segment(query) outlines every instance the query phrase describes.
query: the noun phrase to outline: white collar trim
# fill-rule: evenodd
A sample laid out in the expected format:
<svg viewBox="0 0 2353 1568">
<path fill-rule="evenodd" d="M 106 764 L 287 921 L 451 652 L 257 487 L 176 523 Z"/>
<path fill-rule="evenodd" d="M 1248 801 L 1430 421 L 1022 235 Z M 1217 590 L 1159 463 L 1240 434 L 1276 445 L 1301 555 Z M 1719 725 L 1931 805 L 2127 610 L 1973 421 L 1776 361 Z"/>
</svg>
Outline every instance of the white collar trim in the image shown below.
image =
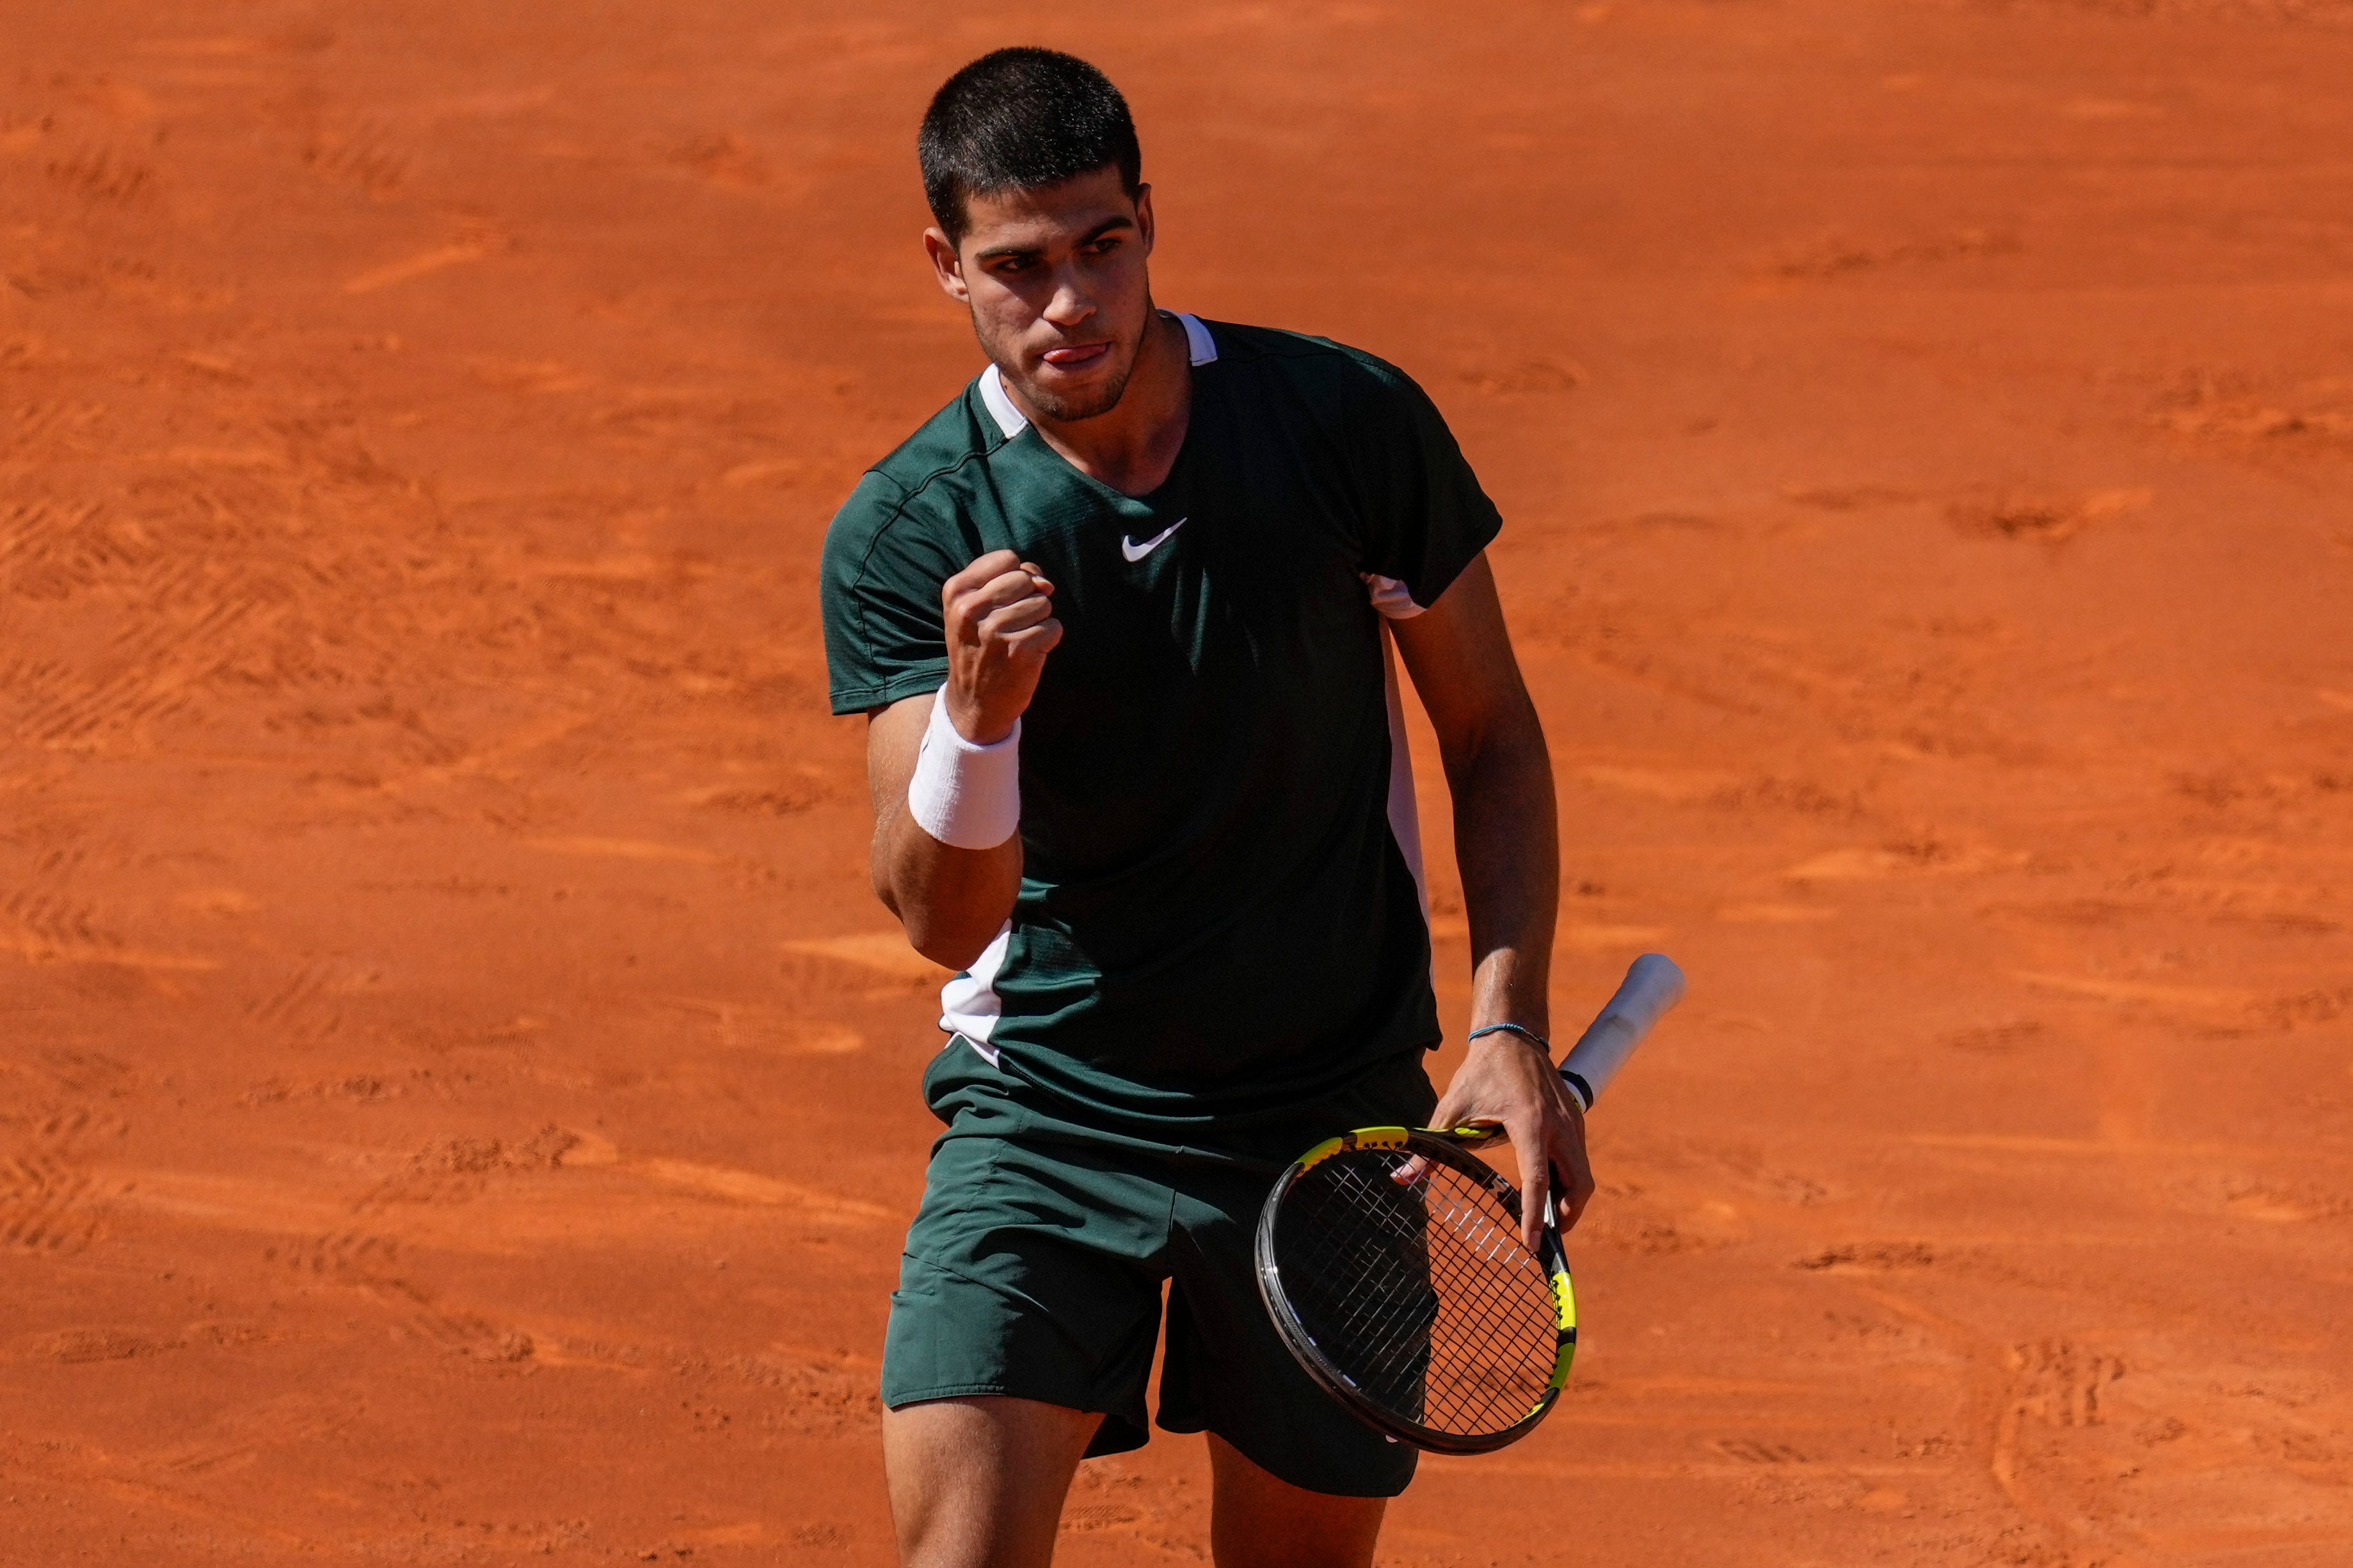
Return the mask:
<svg viewBox="0 0 2353 1568">
<path fill-rule="evenodd" d="M 1196 367 L 1215 362 L 1219 356 L 1214 338 L 1205 324 L 1196 316 L 1190 313 L 1172 312 L 1183 325 L 1187 339 L 1189 363 Z"/>
<path fill-rule="evenodd" d="M 980 393 L 984 404 L 1008 440 L 1017 437 L 1029 425 L 1029 420 L 1013 403 L 1005 389 L 998 368 L 992 363 L 984 371 L 979 378 Z"/>
<path fill-rule="evenodd" d="M 1008 441 L 1017 437 L 1030 424 L 1007 393 L 998 368 L 991 363 L 979 376 L 979 391 L 984 405 Z M 1189 313 L 1162 312 L 1175 317 L 1185 329 L 1189 363 L 1196 367 L 1215 362 L 1219 356 L 1215 338 L 1198 317 Z"/>
</svg>

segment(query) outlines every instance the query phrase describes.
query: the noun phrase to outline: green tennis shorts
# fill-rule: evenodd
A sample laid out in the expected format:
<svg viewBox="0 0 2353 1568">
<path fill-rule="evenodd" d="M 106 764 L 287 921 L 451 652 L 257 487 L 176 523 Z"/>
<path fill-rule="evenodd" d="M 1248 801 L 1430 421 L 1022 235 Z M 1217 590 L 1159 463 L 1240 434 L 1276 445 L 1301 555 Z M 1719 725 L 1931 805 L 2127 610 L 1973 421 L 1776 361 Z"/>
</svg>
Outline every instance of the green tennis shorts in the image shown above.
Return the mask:
<svg viewBox="0 0 2353 1568">
<path fill-rule="evenodd" d="M 1276 1174 L 1301 1152 L 1333 1133 L 1366 1125 L 1425 1125 L 1436 1101 L 1419 1051 L 1377 1064 L 1344 1094 L 1205 1148 L 1104 1133 L 1038 1109 L 1033 1096 L 959 1037 L 925 1073 L 926 1099 L 948 1128 L 933 1148 L 923 1201 L 909 1234 L 887 1330 L 881 1395 L 890 1408 L 957 1396 L 1013 1395 L 1103 1415 L 1088 1456 L 1133 1450 L 1147 1442 L 1146 1386 L 1167 1300 L 1158 1424 L 1168 1432 L 1213 1431 L 1278 1479 L 1323 1494 L 1388 1497 L 1401 1492 L 1413 1475 L 1417 1452 L 1368 1428 L 1314 1384 L 1284 1348 L 1256 1291 L 1252 1250 L 1259 1213 Z"/>
</svg>

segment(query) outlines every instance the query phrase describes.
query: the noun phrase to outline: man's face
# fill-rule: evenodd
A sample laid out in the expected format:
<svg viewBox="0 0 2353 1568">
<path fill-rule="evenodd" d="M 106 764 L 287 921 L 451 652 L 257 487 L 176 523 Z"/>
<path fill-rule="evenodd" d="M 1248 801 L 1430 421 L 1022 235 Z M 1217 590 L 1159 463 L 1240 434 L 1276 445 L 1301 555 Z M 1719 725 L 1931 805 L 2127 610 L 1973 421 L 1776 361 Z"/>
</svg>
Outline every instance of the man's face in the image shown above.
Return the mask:
<svg viewBox="0 0 2353 1568">
<path fill-rule="evenodd" d="M 960 246 L 951 247 L 940 229 L 927 230 L 924 239 L 944 289 L 968 306 L 979 342 L 1010 387 L 1034 410 L 1059 423 L 1084 420 L 1111 411 L 1125 389 L 1153 312 L 1146 273 L 1154 230 L 1148 186 L 1130 199 L 1115 169 L 1104 168 L 1054 186 L 967 197 L 968 228 Z"/>
</svg>

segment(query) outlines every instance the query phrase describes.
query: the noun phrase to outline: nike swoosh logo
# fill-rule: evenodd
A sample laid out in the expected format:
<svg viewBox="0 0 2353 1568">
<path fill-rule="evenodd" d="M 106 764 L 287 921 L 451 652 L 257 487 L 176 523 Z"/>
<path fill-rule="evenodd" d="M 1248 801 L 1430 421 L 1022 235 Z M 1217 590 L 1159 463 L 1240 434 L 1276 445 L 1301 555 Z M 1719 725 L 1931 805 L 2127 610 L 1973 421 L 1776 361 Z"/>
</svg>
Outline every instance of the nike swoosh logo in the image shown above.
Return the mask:
<svg viewBox="0 0 2353 1568">
<path fill-rule="evenodd" d="M 1127 562 L 1134 563 L 1141 561 L 1159 545 L 1169 538 L 1188 521 L 1189 517 L 1180 519 L 1156 536 L 1139 544 L 1123 537 L 1121 543 L 1122 553 Z"/>
</svg>

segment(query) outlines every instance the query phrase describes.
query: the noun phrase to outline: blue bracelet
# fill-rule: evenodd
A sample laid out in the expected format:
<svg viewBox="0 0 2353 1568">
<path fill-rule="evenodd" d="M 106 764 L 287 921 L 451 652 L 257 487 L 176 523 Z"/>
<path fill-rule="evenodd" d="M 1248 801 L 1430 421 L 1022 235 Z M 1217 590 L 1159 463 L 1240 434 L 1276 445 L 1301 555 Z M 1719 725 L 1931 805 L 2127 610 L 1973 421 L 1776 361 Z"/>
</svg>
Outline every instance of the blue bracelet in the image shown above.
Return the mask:
<svg viewBox="0 0 2353 1568">
<path fill-rule="evenodd" d="M 1490 1025 L 1471 1031 L 1466 1037 L 1466 1042 L 1477 1040 L 1482 1037 L 1501 1032 L 1507 1032 L 1520 1036 L 1535 1046 L 1549 1062 L 1551 1056 L 1551 1045 L 1544 1037 L 1521 1025 L 1506 1022 Z"/>
</svg>

